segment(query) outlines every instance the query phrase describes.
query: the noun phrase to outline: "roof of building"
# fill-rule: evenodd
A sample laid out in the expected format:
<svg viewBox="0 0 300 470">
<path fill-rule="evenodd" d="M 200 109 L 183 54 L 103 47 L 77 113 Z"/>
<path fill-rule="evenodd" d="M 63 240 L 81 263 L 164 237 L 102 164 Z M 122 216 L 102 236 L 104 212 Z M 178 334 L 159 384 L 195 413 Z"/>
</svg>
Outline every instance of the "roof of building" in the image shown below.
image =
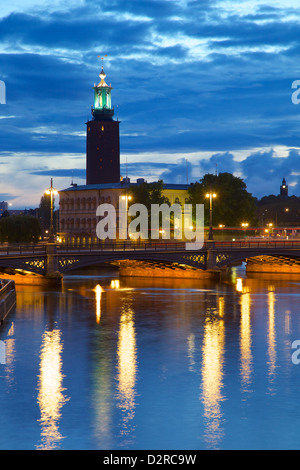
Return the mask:
<svg viewBox="0 0 300 470">
<path fill-rule="evenodd" d="M 59 193 L 63 192 L 89 190 L 120 189 L 123 189 L 137 186 L 141 183 L 128 183 L 123 181 L 119 181 L 121 182 L 115 183 L 96 184 L 88 185 L 78 185 L 74 184 L 67 188 L 59 191 Z M 164 189 L 169 190 L 188 190 L 190 184 L 164 184 Z"/>
</svg>

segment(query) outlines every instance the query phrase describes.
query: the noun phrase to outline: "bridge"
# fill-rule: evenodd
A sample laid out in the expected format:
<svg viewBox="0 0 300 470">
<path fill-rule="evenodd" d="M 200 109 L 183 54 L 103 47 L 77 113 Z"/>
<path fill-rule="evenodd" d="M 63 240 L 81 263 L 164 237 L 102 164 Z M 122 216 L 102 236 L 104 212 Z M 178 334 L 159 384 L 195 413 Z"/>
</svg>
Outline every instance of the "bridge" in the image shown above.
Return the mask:
<svg viewBox="0 0 300 470">
<path fill-rule="evenodd" d="M 134 242 L 127 240 L 123 242 L 100 242 L 96 245 L 72 246 L 61 244 L 41 244 L 0 246 L 0 268 L 7 268 L 25 271 L 47 276 L 59 273 L 63 274 L 79 268 L 117 261 L 128 260 L 144 261 L 188 266 L 202 270 L 213 270 L 217 271 L 227 266 L 233 265 L 250 259 L 261 258 L 266 256 L 281 260 L 292 261 L 300 266 L 300 240 L 262 240 L 252 241 L 243 240 L 231 241 L 206 241 L 201 250 L 185 250 L 185 242 L 167 242 L 161 241 L 151 242 Z"/>
</svg>

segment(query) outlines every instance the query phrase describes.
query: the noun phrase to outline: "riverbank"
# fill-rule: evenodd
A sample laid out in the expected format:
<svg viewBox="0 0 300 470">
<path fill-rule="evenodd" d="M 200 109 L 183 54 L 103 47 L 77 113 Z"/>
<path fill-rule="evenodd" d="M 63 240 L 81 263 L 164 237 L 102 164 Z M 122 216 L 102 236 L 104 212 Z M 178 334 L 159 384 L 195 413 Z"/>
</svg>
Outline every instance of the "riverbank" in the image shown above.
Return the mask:
<svg viewBox="0 0 300 470">
<path fill-rule="evenodd" d="M 61 284 L 63 277 L 60 273 L 55 273 L 51 276 L 44 276 L 36 274 L 28 273 L 4 273 L 0 272 L 0 278 L 6 280 L 11 280 L 15 282 L 15 285 L 33 285 L 42 286 L 53 285 Z"/>
<path fill-rule="evenodd" d="M 16 304 L 16 297 L 15 282 L 11 280 L 6 280 L 0 279 L 0 324 L 2 324 L 5 319 L 9 314 Z"/>
<path fill-rule="evenodd" d="M 201 279 L 214 278 L 219 276 L 222 270 L 203 270 L 185 265 L 178 265 L 170 263 L 160 263 L 144 261 L 129 261 L 127 260 L 118 262 L 119 272 L 119 277 L 128 277 L 151 278 L 155 277 L 160 278 L 194 279 Z"/>
<path fill-rule="evenodd" d="M 262 256 L 251 259 L 247 259 L 246 268 L 246 273 L 267 273 L 290 274 L 300 274 L 300 259 L 298 258 L 273 257 L 269 256 Z"/>
</svg>

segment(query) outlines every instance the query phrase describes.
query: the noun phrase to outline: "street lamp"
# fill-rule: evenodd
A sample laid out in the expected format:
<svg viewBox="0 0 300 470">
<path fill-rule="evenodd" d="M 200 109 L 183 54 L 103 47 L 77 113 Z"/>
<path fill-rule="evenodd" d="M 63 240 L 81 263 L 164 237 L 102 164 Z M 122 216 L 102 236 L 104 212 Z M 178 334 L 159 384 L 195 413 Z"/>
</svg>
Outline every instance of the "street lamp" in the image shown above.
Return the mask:
<svg viewBox="0 0 300 470">
<path fill-rule="evenodd" d="M 247 223 L 242 223 L 241 225 L 243 230 L 246 232 L 246 230 L 249 224 Z"/>
<path fill-rule="evenodd" d="M 211 192 L 206 194 L 206 198 L 209 198 L 210 202 L 210 218 L 209 229 L 209 233 L 208 240 L 213 240 L 213 236 L 212 219 L 212 201 L 216 196 L 216 194 Z"/>
<path fill-rule="evenodd" d="M 270 233 L 272 234 L 273 232 L 273 223 L 269 223 L 268 225 Z"/>
<path fill-rule="evenodd" d="M 133 198 L 131 196 L 123 195 L 122 198 L 122 200 L 126 200 L 127 201 L 127 205 L 128 205 L 128 201 L 129 201 Z"/>
<path fill-rule="evenodd" d="M 45 191 L 45 194 L 50 195 L 50 230 L 49 241 L 50 243 L 54 243 L 54 234 L 53 215 L 53 205 L 54 195 L 57 195 L 58 193 L 56 189 L 54 188 L 53 187 L 53 180 L 51 177 L 51 183 L 50 188 Z"/>
</svg>

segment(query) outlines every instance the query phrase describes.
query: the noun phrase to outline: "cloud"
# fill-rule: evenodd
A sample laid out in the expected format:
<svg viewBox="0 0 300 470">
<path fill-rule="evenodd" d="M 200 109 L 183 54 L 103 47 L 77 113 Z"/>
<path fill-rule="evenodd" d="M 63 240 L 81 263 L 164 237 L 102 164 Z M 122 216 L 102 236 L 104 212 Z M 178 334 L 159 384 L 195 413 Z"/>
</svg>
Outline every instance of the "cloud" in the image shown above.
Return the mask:
<svg viewBox="0 0 300 470">
<path fill-rule="evenodd" d="M 86 175 L 86 171 L 83 169 L 65 169 L 59 168 L 61 169 L 52 169 L 33 171 L 30 172 L 31 175 L 39 175 L 59 178 L 62 177 L 68 177 L 71 179 L 75 178 L 78 179 L 84 179 L 85 181 Z"/>
<path fill-rule="evenodd" d="M 298 175 L 292 175 L 299 167 L 299 108 L 291 103 L 291 82 L 300 78 L 298 64 L 300 8 L 290 1 L 279 7 L 269 0 L 263 2 L 164 0 L 141 1 L 125 0 L 86 0 L 48 7 L 45 2 L 36 7 L 35 2 L 28 3 L 29 7 L 3 14 L 0 20 L 0 79 L 6 82 L 7 104 L 1 106 L 0 132 L 1 146 L 0 161 L 6 173 L 4 193 L 16 195 L 18 201 L 25 200 L 27 175 L 34 177 L 36 203 L 51 171 L 62 184 L 68 184 L 70 177 L 64 173 L 70 167 L 81 180 L 85 163 L 85 124 L 90 117 L 90 109 L 93 102 L 93 83 L 97 81 L 101 63 L 97 56 L 107 54 L 104 64 L 108 82 L 113 86 L 112 96 L 115 112 L 121 122 L 121 158 L 128 154 L 132 159 L 126 168 L 130 174 L 153 180 L 161 175 L 173 182 L 186 180 L 185 162 L 188 158 L 189 178 L 196 178 L 207 171 L 228 171 L 242 174 L 255 196 L 264 190 L 274 192 L 283 176 L 290 178 L 292 192 L 299 194 Z M 149 155 L 172 155 L 163 168 L 150 161 Z M 275 156 L 279 145 L 291 150 L 286 158 Z M 40 155 L 40 163 L 32 165 L 33 155 Z M 244 151 L 245 160 L 238 162 L 236 155 Z M 144 168 L 139 159 L 139 155 L 144 155 Z M 203 153 L 207 156 L 203 159 L 194 155 Z M 268 182 L 263 184 L 263 173 Z"/>
<path fill-rule="evenodd" d="M 289 195 L 299 195 L 300 189 L 300 150 L 292 149 L 287 150 L 287 156 L 279 156 L 273 148 L 268 151 L 262 152 L 255 152 L 245 156 L 242 160 L 237 160 L 235 155 L 227 152 L 214 154 L 206 158 L 198 159 L 195 155 L 193 160 L 181 159 L 177 159 L 176 164 L 172 165 L 166 164 L 166 169 L 160 172 L 159 177 L 166 183 L 182 183 L 199 181 L 205 174 L 209 173 L 213 174 L 217 173 L 228 172 L 240 177 L 245 181 L 248 191 L 256 197 L 260 198 L 266 195 L 273 194 L 277 195 L 283 178 L 286 178 L 289 189 Z M 148 164 L 146 173 L 156 171 L 157 165 Z"/>
</svg>

